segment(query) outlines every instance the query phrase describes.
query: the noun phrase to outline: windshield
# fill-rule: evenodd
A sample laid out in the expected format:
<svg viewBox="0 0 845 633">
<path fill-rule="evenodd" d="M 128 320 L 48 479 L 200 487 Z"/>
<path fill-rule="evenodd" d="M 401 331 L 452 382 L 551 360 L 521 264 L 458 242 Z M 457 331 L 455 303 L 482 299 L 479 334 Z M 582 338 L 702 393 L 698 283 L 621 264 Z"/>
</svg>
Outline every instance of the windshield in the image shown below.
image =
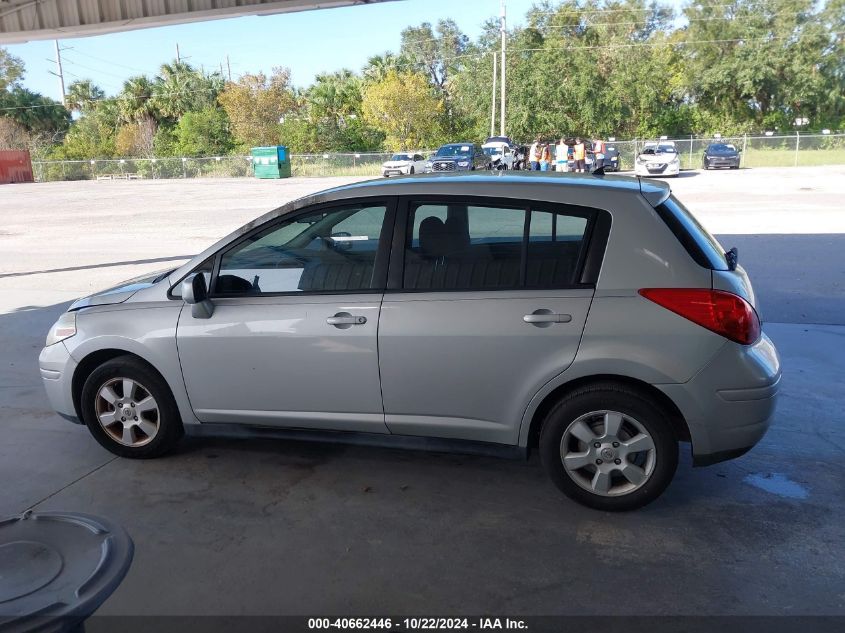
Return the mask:
<svg viewBox="0 0 845 633">
<path fill-rule="evenodd" d="M 708 147 L 708 151 L 717 152 L 733 152 L 737 150 L 733 145 L 723 144 L 712 144 Z"/>
<path fill-rule="evenodd" d="M 407 154 L 394 154 L 391 159 L 391 161 L 409 161 L 413 160 L 411 155 Z"/>
<path fill-rule="evenodd" d="M 502 152 L 501 148 L 493 147 L 485 147 L 483 148 L 482 148 L 485 155 L 491 156 L 493 155 L 502 153 Z"/>
<path fill-rule="evenodd" d="M 453 156 L 460 156 L 470 154 L 472 153 L 472 146 L 469 145 L 453 144 L 451 145 L 446 145 L 437 150 L 436 156 L 444 157 Z"/>
<path fill-rule="evenodd" d="M 677 153 L 675 147 L 670 145 L 659 145 L 657 146 L 653 146 L 645 147 L 642 152 L 644 154 L 661 154 L 665 153 L 672 154 Z"/>
</svg>

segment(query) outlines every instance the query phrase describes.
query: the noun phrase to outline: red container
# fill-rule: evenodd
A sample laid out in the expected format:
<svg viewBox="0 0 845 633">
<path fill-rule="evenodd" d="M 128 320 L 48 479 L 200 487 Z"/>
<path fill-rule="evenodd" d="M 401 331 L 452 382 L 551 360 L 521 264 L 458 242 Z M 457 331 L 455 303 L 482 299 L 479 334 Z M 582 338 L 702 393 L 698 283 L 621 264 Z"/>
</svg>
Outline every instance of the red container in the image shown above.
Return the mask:
<svg viewBox="0 0 845 633">
<path fill-rule="evenodd" d="M 0 150 L 0 184 L 34 182 L 32 166 L 29 152 L 26 150 Z"/>
</svg>

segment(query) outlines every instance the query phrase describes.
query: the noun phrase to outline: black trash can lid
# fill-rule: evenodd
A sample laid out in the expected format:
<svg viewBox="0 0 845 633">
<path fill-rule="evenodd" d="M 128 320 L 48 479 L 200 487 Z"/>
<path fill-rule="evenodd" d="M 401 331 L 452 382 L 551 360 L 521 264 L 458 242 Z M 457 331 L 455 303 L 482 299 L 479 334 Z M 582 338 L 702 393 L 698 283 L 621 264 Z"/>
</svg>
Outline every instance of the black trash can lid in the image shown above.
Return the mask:
<svg viewBox="0 0 845 633">
<path fill-rule="evenodd" d="M 79 513 L 39 513 L 27 512 L 22 515 L 0 520 L 0 630 L 24 631 L 41 629 L 50 622 L 62 623 L 60 628 L 68 628 L 91 615 L 111 594 L 124 578 L 131 564 L 134 548 L 132 540 L 123 528 L 105 519 Z"/>
</svg>

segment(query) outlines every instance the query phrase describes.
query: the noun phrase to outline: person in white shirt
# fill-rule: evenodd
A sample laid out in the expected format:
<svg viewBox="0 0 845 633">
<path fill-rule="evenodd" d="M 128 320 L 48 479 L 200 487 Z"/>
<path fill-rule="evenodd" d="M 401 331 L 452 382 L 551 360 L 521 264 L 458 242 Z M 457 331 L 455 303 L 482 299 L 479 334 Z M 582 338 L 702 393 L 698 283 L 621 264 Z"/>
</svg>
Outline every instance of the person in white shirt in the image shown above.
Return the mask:
<svg viewBox="0 0 845 633">
<path fill-rule="evenodd" d="M 556 171 L 561 172 L 568 172 L 568 155 L 569 147 L 566 143 L 564 138 L 561 138 L 555 149 L 555 153 Z"/>
<path fill-rule="evenodd" d="M 603 167 L 605 156 L 605 145 L 603 141 L 599 139 L 594 141 L 594 168 L 597 169 Z"/>
<path fill-rule="evenodd" d="M 536 139 L 530 147 L 529 153 L 529 157 L 530 169 L 533 171 L 538 171 L 540 170 L 539 139 Z"/>
</svg>

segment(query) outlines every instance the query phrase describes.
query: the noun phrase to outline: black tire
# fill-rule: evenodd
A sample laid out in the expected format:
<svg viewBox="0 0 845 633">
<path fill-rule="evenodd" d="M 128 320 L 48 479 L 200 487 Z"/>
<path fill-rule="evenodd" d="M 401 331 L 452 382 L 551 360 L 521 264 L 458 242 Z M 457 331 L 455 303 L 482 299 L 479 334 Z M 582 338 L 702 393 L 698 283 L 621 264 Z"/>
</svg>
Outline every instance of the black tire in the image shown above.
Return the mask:
<svg viewBox="0 0 845 633">
<path fill-rule="evenodd" d="M 730 166 L 730 169 L 739 169 L 739 166 L 737 165 L 733 166 Z"/>
<path fill-rule="evenodd" d="M 545 470 L 555 485 L 568 497 L 586 506 L 602 511 L 628 511 L 642 507 L 656 499 L 666 488 L 672 480 L 678 464 L 678 443 L 669 419 L 662 407 L 651 397 L 625 385 L 609 382 L 581 387 L 566 395 L 551 409 L 543 423 L 539 443 L 541 461 Z M 592 412 L 604 410 L 616 411 L 636 419 L 646 430 L 651 437 L 654 447 L 654 466 L 650 476 L 640 487 L 630 492 L 616 496 L 605 496 L 587 490 L 576 482 L 566 469 L 561 458 L 561 444 L 565 432 L 578 418 Z"/>
<path fill-rule="evenodd" d="M 143 459 L 158 457 L 173 449 L 184 434 L 183 426 L 175 400 L 169 387 L 162 377 L 146 363 L 135 356 L 125 355 L 111 359 L 99 366 L 89 375 L 84 384 L 81 395 L 81 407 L 83 420 L 94 438 L 105 448 L 111 452 L 122 457 Z M 110 436 L 99 422 L 96 411 L 98 391 L 108 382 L 119 378 L 129 378 L 143 387 L 154 399 L 158 407 L 157 419 L 158 429 L 149 442 L 141 446 L 129 446 L 121 444 Z"/>
<path fill-rule="evenodd" d="M 409 169 L 409 175 L 413 175 L 415 172 L 414 168 L 412 165 Z"/>
</svg>

